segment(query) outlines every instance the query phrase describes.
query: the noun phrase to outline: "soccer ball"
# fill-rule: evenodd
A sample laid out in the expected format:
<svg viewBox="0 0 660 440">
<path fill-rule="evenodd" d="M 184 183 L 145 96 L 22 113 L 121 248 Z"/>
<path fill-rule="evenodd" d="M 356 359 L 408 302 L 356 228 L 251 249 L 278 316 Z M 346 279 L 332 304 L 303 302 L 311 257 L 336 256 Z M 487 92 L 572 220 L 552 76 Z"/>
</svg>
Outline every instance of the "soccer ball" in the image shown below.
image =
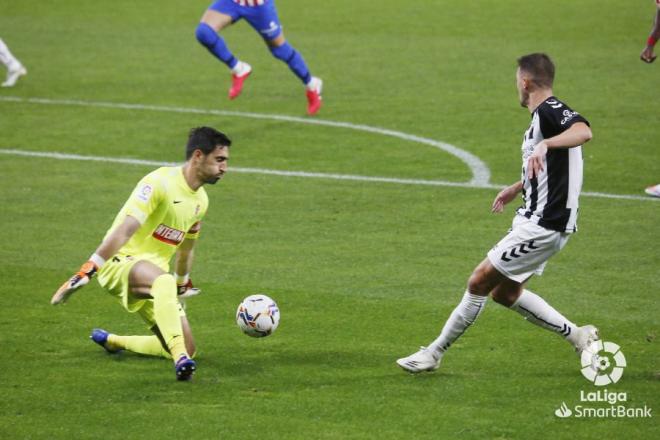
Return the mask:
<svg viewBox="0 0 660 440">
<path fill-rule="evenodd" d="M 279 309 L 274 300 L 267 296 L 262 294 L 255 294 L 247 297 L 239 304 L 236 315 L 236 321 L 240 329 L 249 336 L 254 337 L 264 337 L 269 335 L 275 331 L 278 326 L 280 317 Z"/>
</svg>

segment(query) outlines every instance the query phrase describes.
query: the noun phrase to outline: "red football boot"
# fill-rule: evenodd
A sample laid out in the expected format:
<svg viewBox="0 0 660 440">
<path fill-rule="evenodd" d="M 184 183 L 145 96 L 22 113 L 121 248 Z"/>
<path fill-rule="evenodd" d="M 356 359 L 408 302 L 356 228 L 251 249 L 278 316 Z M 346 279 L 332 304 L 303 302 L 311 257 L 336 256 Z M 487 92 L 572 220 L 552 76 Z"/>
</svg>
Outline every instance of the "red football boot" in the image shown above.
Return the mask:
<svg viewBox="0 0 660 440">
<path fill-rule="evenodd" d="M 232 100 L 239 96 L 241 94 L 244 82 L 251 75 L 252 69 L 250 65 L 246 63 L 238 61 L 238 63 L 232 71 L 232 84 L 229 90 L 229 99 Z"/>
<path fill-rule="evenodd" d="M 307 84 L 306 97 L 307 95 L 308 104 L 307 111 L 310 116 L 316 114 L 322 105 L 322 99 L 321 94 L 323 82 L 320 78 L 312 77 L 311 81 Z"/>
</svg>

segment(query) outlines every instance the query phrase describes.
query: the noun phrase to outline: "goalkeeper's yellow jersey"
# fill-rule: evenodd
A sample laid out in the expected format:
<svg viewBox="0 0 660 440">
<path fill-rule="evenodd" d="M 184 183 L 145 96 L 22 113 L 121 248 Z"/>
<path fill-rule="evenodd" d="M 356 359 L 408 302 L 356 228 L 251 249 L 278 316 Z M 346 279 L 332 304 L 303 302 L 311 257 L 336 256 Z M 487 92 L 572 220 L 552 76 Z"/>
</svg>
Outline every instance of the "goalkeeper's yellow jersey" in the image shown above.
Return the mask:
<svg viewBox="0 0 660 440">
<path fill-rule="evenodd" d="M 116 217 L 111 227 L 106 234 L 106 237 L 125 220 L 128 214 L 140 222 L 141 226 L 132 237 L 117 253 L 123 256 L 130 256 L 136 259 L 145 259 L 155 264 L 167 272 L 169 271 L 169 262 L 179 246 L 185 238 L 194 239 L 198 238 L 202 219 L 208 209 L 208 197 L 204 188 L 200 187 L 196 192 L 191 189 L 184 178 L 182 167 L 162 167 L 145 176 L 138 184 Z"/>
</svg>

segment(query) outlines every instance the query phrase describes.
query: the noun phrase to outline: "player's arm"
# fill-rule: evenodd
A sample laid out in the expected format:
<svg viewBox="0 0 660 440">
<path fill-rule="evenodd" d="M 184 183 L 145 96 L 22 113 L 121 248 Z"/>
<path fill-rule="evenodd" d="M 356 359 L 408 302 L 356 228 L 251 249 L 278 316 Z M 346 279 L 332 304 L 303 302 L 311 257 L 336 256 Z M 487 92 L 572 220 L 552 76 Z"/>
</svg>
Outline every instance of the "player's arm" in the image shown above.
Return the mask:
<svg viewBox="0 0 660 440">
<path fill-rule="evenodd" d="M 522 191 L 523 187 L 523 181 L 519 181 L 500 191 L 494 200 L 491 208 L 491 212 L 496 213 L 500 213 L 504 211 L 504 206 L 513 200 Z"/>
<path fill-rule="evenodd" d="M 109 234 L 86 263 L 82 265 L 79 271 L 68 280 L 56 291 L 51 300 L 51 304 L 55 305 L 66 302 L 69 296 L 79 289 L 86 285 L 107 260 L 117 253 L 121 247 L 129 241 L 141 225 L 139 221 L 131 216 L 126 216 L 123 222 Z"/>
<path fill-rule="evenodd" d="M 200 289 L 194 288 L 189 275 L 191 271 L 193 262 L 195 245 L 200 233 L 202 224 L 200 220 L 195 223 L 187 232 L 184 240 L 179 247 L 175 255 L 175 273 L 178 289 L 178 297 L 182 299 L 191 297 L 201 293 Z"/>
<path fill-rule="evenodd" d="M 191 271 L 194 257 L 194 250 L 196 239 L 186 238 L 179 247 L 175 255 L 175 273 L 178 289 L 179 298 L 187 298 L 201 293 L 200 289 L 194 288 L 189 275 Z"/>
<path fill-rule="evenodd" d="M 640 56 L 641 60 L 647 63 L 651 63 L 658 57 L 654 53 L 654 47 L 657 41 L 660 40 L 660 1 L 657 4 L 657 9 L 654 24 L 650 34 L 648 38 L 647 43 Z"/>
<path fill-rule="evenodd" d="M 592 139 L 592 131 L 588 124 L 583 122 L 576 122 L 566 130 L 555 136 L 543 140 L 536 145 L 533 152 L 528 159 L 527 168 L 528 178 L 532 178 L 538 175 L 544 168 L 544 159 L 549 149 L 560 148 L 571 148 L 582 145 Z"/>
<path fill-rule="evenodd" d="M 140 222 L 132 216 L 127 215 L 122 223 L 117 228 L 113 230 L 97 249 L 94 254 L 101 257 L 104 261 L 115 255 L 130 239 L 141 226 Z"/>
</svg>

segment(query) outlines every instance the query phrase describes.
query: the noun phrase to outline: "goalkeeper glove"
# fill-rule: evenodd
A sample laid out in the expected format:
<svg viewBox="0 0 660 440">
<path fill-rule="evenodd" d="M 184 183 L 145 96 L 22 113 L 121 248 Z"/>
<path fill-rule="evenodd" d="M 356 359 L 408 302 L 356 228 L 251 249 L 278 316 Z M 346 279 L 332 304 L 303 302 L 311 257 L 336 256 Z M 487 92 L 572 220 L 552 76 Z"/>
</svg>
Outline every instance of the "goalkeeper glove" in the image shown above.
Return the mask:
<svg viewBox="0 0 660 440">
<path fill-rule="evenodd" d="M 198 295 L 202 291 L 199 289 L 194 287 L 190 278 L 185 284 L 177 284 L 178 294 L 178 299 L 186 299 Z"/>
<path fill-rule="evenodd" d="M 51 300 L 51 304 L 54 305 L 60 304 L 66 302 L 70 295 L 87 284 L 100 268 L 92 261 L 88 261 L 82 265 L 79 271 L 68 280 L 56 291 Z"/>
</svg>

